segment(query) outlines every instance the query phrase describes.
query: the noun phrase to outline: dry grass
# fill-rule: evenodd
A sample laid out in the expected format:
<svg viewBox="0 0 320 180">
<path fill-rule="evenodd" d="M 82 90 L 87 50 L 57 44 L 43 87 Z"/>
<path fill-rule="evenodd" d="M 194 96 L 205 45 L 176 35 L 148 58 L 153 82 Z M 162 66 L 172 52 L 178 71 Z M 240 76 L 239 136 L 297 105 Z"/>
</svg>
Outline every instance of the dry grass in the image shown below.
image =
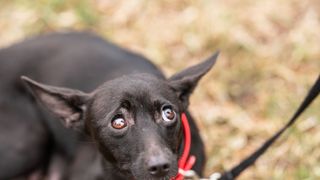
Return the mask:
<svg viewBox="0 0 320 180">
<path fill-rule="evenodd" d="M 222 50 L 219 61 L 213 71 L 202 81 L 192 98 L 191 109 L 201 128 L 201 133 L 206 142 L 208 159 L 206 173 L 229 168 L 251 152 L 280 127 L 293 113 L 320 71 L 320 1 L 316 0 L 237 0 L 214 1 L 176 0 L 148 1 L 144 0 L 129 1 L 123 0 L 114 1 L 106 0 L 69 0 L 67 4 L 62 0 L 42 0 L 36 1 L 20 0 L 2 1 L 0 3 L 0 46 L 6 46 L 27 36 L 53 31 L 61 31 L 73 29 L 95 31 L 114 42 L 149 57 L 169 75 L 185 67 L 202 60 L 218 49 Z M 255 165 L 244 173 L 239 179 L 320 179 L 320 110 L 319 98 L 292 129 L 264 155 Z"/>
</svg>

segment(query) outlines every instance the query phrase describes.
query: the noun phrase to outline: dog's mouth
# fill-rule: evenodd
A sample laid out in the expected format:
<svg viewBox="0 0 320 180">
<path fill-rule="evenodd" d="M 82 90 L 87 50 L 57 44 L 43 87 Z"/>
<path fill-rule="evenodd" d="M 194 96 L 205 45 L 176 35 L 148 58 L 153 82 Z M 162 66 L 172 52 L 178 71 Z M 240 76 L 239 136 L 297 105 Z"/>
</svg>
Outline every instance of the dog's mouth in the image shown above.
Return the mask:
<svg viewBox="0 0 320 180">
<path fill-rule="evenodd" d="M 158 167 L 147 167 L 141 163 L 135 163 L 130 167 L 132 167 L 130 170 L 132 174 L 133 178 L 133 179 L 138 180 L 144 179 L 151 180 L 171 180 L 175 178 L 173 177 L 176 177 L 178 173 L 178 166 L 177 161 L 172 161 L 168 167 L 164 166 L 162 167 L 166 169 L 163 169 L 159 170 Z"/>
<path fill-rule="evenodd" d="M 171 180 L 175 178 L 177 176 L 178 172 L 178 166 L 176 165 L 172 167 L 165 173 L 155 175 L 155 174 L 150 173 L 150 169 L 143 168 L 135 163 L 131 165 L 130 165 L 126 163 L 120 164 L 118 164 L 118 169 L 125 178 L 126 176 L 126 179 L 133 180 Z M 178 163 L 173 163 L 176 164 Z"/>
<path fill-rule="evenodd" d="M 146 180 L 172 180 L 177 176 L 178 172 L 178 170 L 172 169 L 167 175 L 158 177 L 154 177 L 150 175 L 147 175 L 148 171 L 147 173 L 139 174 L 140 175 L 136 174 L 134 175 L 133 179 L 136 180 L 143 180 L 141 179 Z"/>
</svg>

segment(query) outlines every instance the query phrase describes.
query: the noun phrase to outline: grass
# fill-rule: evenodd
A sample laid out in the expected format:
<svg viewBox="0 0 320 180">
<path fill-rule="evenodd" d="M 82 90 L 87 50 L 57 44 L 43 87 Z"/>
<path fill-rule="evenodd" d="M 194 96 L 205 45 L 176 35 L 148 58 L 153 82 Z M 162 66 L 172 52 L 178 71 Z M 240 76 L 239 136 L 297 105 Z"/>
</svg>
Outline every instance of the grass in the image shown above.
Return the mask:
<svg viewBox="0 0 320 180">
<path fill-rule="evenodd" d="M 35 1 L 20 0 L 0 1 L 0 46 L 5 46 L 29 36 L 53 31 L 80 30 L 90 30 L 98 33 L 113 42 L 146 56 L 162 68 L 168 76 L 181 69 L 201 61 L 218 49 L 222 51 L 216 66 L 202 81 L 192 97 L 190 108 L 197 120 L 207 147 L 208 159 L 206 173 L 230 168 L 251 152 L 283 125 L 297 107 L 320 72 L 320 3 L 315 0 L 306 1 L 294 0 L 248 0 L 238 1 L 234 0 L 220 1 L 169 0 L 155 1 L 138 0 L 134 1 L 72 0 L 67 2 L 60 0 Z M 320 103 L 319 98 L 302 117 L 295 126 L 289 131 L 251 168 L 242 175 L 239 179 L 320 179 L 320 151 L 318 147 L 320 140 Z"/>
</svg>

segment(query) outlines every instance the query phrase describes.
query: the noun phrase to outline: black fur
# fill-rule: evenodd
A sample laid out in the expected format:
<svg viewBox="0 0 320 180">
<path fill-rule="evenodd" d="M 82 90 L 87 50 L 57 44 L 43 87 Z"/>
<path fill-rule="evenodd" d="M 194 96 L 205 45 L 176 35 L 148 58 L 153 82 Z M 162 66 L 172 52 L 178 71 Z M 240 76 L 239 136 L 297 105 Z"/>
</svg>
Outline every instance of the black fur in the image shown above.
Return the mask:
<svg viewBox="0 0 320 180">
<path fill-rule="evenodd" d="M 177 173 L 177 162 L 182 149 L 182 132 L 180 120 L 181 113 L 186 112 L 189 118 L 192 136 L 191 154 L 195 154 L 198 159 L 194 168 L 201 176 L 205 160 L 203 143 L 193 119 L 187 111 L 189 97 L 201 77 L 211 69 L 217 57 L 217 53 L 206 61 L 174 75 L 168 79 L 149 61 L 143 57 L 115 46 L 94 35 L 86 33 L 65 33 L 40 36 L 0 50 L 0 94 L 0 118 L 0 179 L 7 179 L 27 174 L 35 170 L 42 169 L 47 176 L 54 165 L 54 155 L 59 154 L 66 165 L 61 171 L 61 175 L 68 179 L 168 179 Z M 40 104 L 40 109 L 28 99 L 27 95 L 18 78 L 22 75 L 28 76 L 22 78 Z M 176 114 L 176 118 L 171 121 L 164 121 L 162 111 L 168 107 L 172 108 Z M 114 129 L 110 123 L 117 118 L 122 118 L 127 122 L 127 126 L 122 129 Z M 65 129 L 61 124 L 76 130 Z M 62 124 L 55 119 L 62 119 Z M 43 82 L 50 85 L 45 85 L 38 82 Z"/>
</svg>

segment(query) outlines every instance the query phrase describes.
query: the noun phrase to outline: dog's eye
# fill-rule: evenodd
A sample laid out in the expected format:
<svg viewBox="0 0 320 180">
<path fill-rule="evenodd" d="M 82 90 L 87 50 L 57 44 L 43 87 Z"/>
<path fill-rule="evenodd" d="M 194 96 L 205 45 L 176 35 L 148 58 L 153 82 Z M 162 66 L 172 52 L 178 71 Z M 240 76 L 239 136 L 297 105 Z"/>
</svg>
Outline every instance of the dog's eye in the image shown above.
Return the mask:
<svg viewBox="0 0 320 180">
<path fill-rule="evenodd" d="M 118 129 L 122 129 L 126 127 L 127 126 L 127 122 L 124 118 L 120 117 L 116 117 L 118 118 L 113 119 L 111 123 L 113 128 Z"/>
<path fill-rule="evenodd" d="M 176 115 L 176 114 L 172 108 L 171 106 L 164 106 L 162 109 L 162 117 L 164 121 L 171 121 L 175 119 Z"/>
</svg>

